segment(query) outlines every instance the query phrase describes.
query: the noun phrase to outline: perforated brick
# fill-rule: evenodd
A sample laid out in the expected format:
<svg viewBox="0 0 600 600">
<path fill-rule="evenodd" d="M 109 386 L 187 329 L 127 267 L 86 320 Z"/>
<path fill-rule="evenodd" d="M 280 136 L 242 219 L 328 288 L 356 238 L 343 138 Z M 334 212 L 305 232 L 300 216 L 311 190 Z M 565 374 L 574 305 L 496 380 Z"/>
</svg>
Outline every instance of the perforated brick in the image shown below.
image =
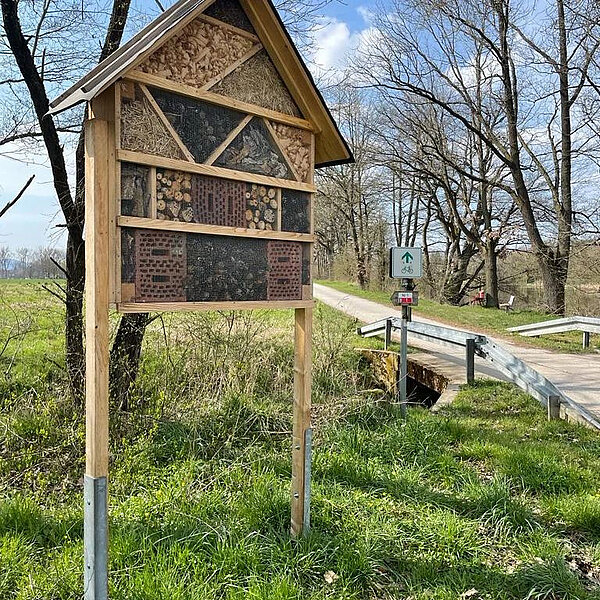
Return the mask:
<svg viewBox="0 0 600 600">
<path fill-rule="evenodd" d="M 185 288 L 187 269 L 186 234 L 157 231 L 134 230 L 134 249 L 136 298 L 136 302 L 186 302 Z"/>
<path fill-rule="evenodd" d="M 246 197 L 246 184 L 238 182 L 197 175 L 192 178 L 192 204 L 197 223 L 234 227 L 245 227 Z"/>
<path fill-rule="evenodd" d="M 303 273 L 302 244 L 296 242 L 268 241 L 267 255 L 268 259 L 267 294 L 268 300 L 300 300 L 302 296 L 302 277 Z"/>
</svg>

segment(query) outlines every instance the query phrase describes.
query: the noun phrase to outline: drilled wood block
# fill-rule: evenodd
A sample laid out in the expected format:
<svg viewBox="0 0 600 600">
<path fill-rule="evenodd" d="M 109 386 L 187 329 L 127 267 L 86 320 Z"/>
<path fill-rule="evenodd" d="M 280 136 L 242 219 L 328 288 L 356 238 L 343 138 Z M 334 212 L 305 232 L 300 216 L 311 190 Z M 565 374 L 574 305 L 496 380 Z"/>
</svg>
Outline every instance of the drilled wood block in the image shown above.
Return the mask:
<svg viewBox="0 0 600 600">
<path fill-rule="evenodd" d="M 271 188 L 254 184 L 248 184 L 246 195 L 246 209 L 244 217 L 244 228 L 272 231 L 277 231 L 278 227 L 277 225 L 279 208 L 279 202 L 276 188 Z"/>
<path fill-rule="evenodd" d="M 169 40 L 138 67 L 141 71 L 154 75 L 195 87 L 201 87 L 223 73 L 249 52 L 254 45 L 253 41 L 224 27 L 196 19 Z"/>
<path fill-rule="evenodd" d="M 185 222 L 196 222 L 191 193 L 192 189 L 192 174 L 179 171 L 158 168 L 156 173 L 157 183 L 156 187 L 157 191 L 157 218 L 163 220 Z"/>
</svg>

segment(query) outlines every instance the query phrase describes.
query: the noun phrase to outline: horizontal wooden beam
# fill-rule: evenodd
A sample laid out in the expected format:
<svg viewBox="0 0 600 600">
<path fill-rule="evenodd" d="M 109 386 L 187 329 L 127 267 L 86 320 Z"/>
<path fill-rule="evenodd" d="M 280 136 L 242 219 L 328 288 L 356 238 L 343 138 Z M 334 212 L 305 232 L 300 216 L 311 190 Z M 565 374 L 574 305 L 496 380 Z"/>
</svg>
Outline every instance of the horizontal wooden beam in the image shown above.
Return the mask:
<svg viewBox="0 0 600 600">
<path fill-rule="evenodd" d="M 117 305 L 118 312 L 123 313 L 172 312 L 224 311 L 235 310 L 277 310 L 307 308 L 312 308 L 316 305 L 314 300 L 299 300 L 295 301 L 254 301 L 209 302 L 203 303 L 189 302 L 153 303 L 122 303 Z"/>
<path fill-rule="evenodd" d="M 240 228 L 201 224 L 135 217 L 125 216 L 118 217 L 118 226 L 131 228 L 159 230 L 197 234 L 205 234 L 222 236 L 254 238 L 311 243 L 315 243 L 315 236 L 308 234 Z"/>
<path fill-rule="evenodd" d="M 183 160 L 173 159 L 142 153 L 125 150 L 117 150 L 117 159 L 121 161 L 162 168 L 187 172 L 233 180 L 280 188 L 301 191 L 308 193 L 316 193 L 317 189 L 315 185 L 289 180 L 276 178 L 208 165 L 187 162 Z"/>
<path fill-rule="evenodd" d="M 243 102 L 208 91 L 204 91 L 191 86 L 139 71 L 130 71 L 127 75 L 127 79 L 166 90 L 175 93 L 217 105 L 262 117 L 284 124 L 315 132 L 315 127 L 307 120 L 284 114 L 252 104 Z"/>
</svg>

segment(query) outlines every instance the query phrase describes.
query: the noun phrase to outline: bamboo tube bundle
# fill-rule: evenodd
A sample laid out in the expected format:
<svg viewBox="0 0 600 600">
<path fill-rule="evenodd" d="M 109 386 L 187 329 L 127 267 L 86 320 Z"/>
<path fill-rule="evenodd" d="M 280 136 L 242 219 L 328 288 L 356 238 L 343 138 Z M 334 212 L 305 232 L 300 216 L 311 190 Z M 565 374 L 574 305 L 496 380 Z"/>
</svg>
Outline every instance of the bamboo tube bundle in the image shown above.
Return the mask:
<svg viewBox="0 0 600 600">
<path fill-rule="evenodd" d="M 176 35 L 150 56 L 139 68 L 143 72 L 196 87 L 201 87 L 217 77 L 247 54 L 254 45 L 253 41 L 226 28 L 196 19 L 189 24 L 183 31 Z"/>
<path fill-rule="evenodd" d="M 279 209 L 279 202 L 276 188 L 269 188 L 255 184 L 248 185 L 248 190 L 246 194 L 246 214 L 245 212 L 246 228 L 270 231 L 277 230 L 277 216 Z"/>
</svg>

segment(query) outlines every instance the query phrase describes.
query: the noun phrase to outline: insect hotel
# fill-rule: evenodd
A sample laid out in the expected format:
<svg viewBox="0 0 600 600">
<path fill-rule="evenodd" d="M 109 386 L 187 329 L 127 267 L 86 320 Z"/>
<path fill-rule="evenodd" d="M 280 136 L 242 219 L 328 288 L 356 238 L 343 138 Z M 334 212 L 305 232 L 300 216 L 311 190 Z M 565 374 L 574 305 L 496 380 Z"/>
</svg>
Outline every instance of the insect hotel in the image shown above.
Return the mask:
<svg viewBox="0 0 600 600">
<path fill-rule="evenodd" d="M 309 525 L 309 489 L 312 308 L 311 254 L 314 241 L 313 205 L 315 168 L 352 161 L 351 152 L 270 0 L 180 0 L 50 105 L 53 114 L 87 101 L 86 150 L 87 463 L 85 481 L 85 554 L 86 598 L 107 598 L 107 520 L 109 307 L 123 313 L 270 308 L 295 309 L 295 375 L 293 410 L 292 533 L 299 536 Z"/>
</svg>

